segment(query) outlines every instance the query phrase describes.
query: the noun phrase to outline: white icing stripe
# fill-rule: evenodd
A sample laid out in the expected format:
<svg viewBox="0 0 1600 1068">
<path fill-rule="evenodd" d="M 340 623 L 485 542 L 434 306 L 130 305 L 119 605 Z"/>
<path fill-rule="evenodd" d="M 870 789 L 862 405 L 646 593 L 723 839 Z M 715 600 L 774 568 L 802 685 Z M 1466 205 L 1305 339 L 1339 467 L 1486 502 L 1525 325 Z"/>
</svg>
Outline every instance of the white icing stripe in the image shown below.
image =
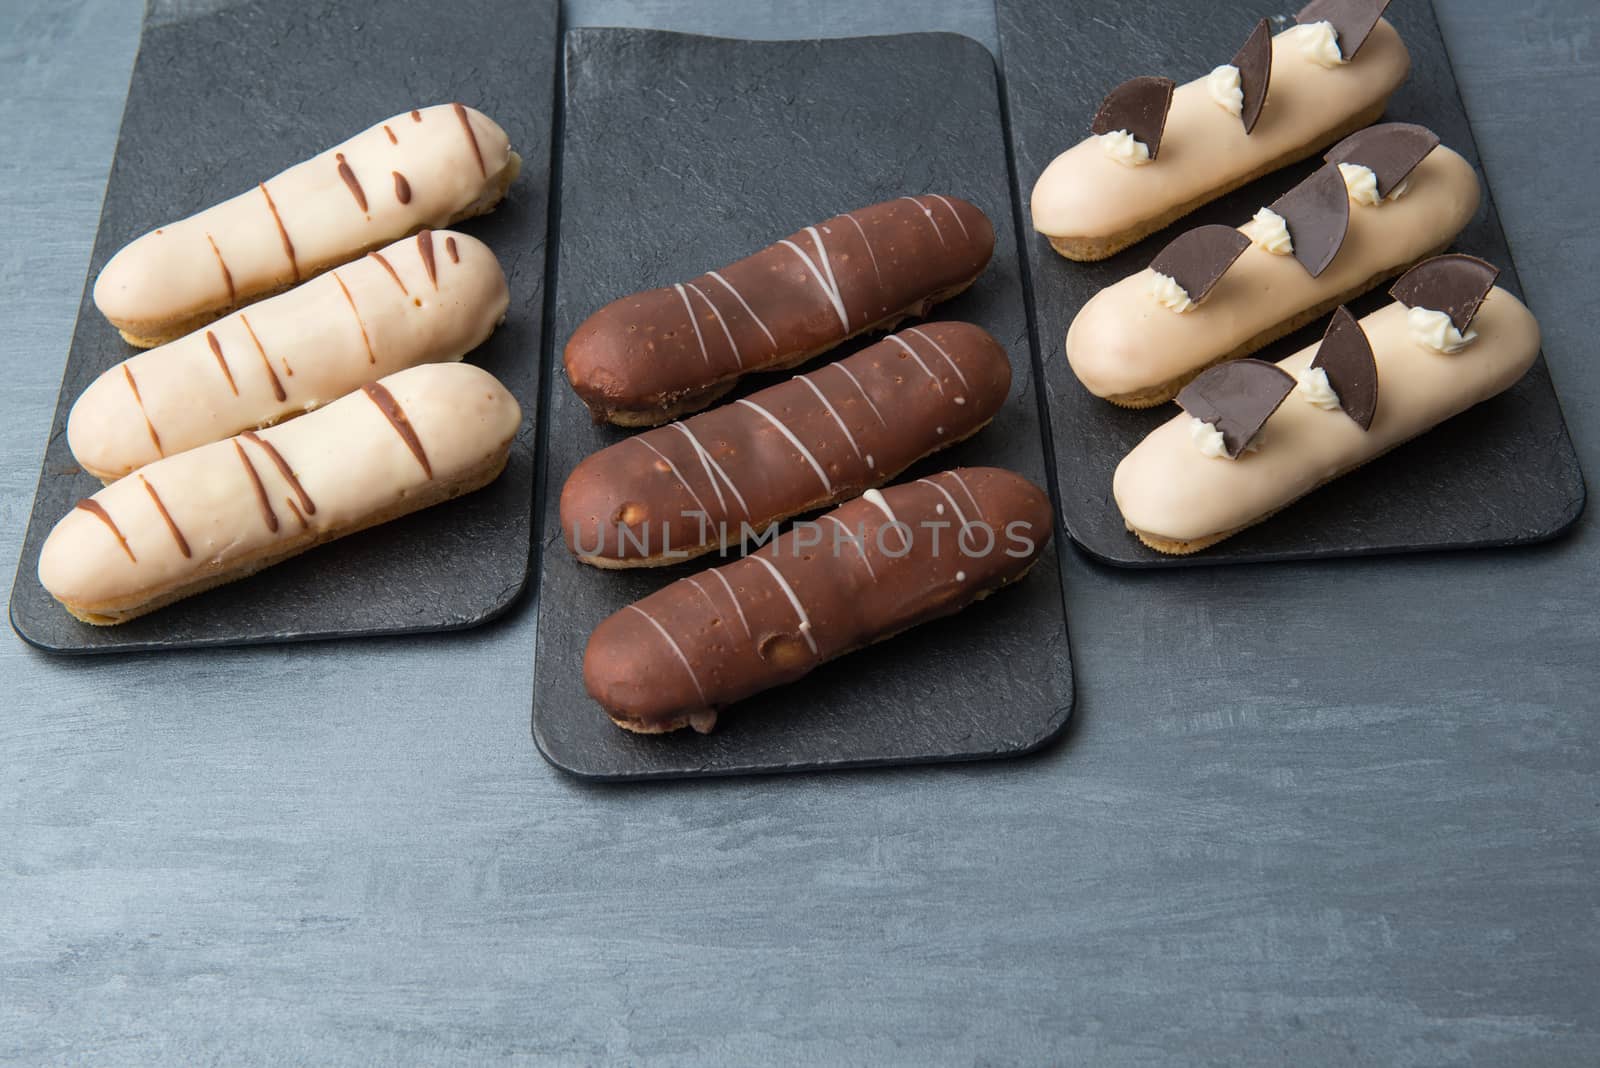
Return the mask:
<svg viewBox="0 0 1600 1068">
<path fill-rule="evenodd" d="M 900 524 L 880 491 L 876 488 L 867 490 L 861 498 L 880 510 L 902 536 L 902 551 L 908 551 L 911 544 L 911 537 L 908 528 Z"/>
<path fill-rule="evenodd" d="M 744 368 L 741 352 L 723 316 L 705 292 L 692 283 L 688 283 L 687 288 L 697 294 L 710 308 L 716 317 L 718 323 L 722 330 L 739 367 Z"/>
<path fill-rule="evenodd" d="M 722 467 L 701 444 L 691 431 L 681 422 L 669 424 L 684 434 L 689 440 L 707 473 L 714 489 L 717 489 L 719 501 L 723 503 L 724 511 L 726 506 L 720 490 L 717 486 L 717 480 L 712 472 L 719 476 L 733 494 L 748 517 L 750 511 L 741 493 Z"/>
<path fill-rule="evenodd" d="M 970 388 L 969 384 L 958 366 L 946 350 L 919 328 L 911 328 L 905 332 L 914 334 L 928 343 L 946 360 L 961 382 L 964 388 Z"/>
<path fill-rule="evenodd" d="M 891 523 L 898 523 L 897 517 L 893 513 L 882 494 L 877 488 L 866 490 L 863 495 L 863 499 L 881 511 Z"/>
<path fill-rule="evenodd" d="M 656 620 L 643 610 L 631 604 L 628 607 L 647 620 L 667 642 L 689 675 L 702 701 L 706 701 L 706 695 L 694 670 L 681 648 L 666 629 Z"/>
<path fill-rule="evenodd" d="M 925 478 L 916 480 L 921 484 L 925 484 L 936 489 L 949 503 L 964 528 L 967 524 L 966 517 L 952 495 L 942 486 Z"/>
<path fill-rule="evenodd" d="M 841 217 L 850 221 L 858 231 L 868 252 L 874 271 L 876 279 L 881 286 L 881 272 L 871 243 L 862 225 L 853 215 L 848 213 Z"/>
<path fill-rule="evenodd" d="M 818 266 L 806 252 L 793 242 L 783 238 L 780 243 L 790 249 L 800 258 L 819 285 L 830 303 L 844 328 L 849 330 L 848 317 L 841 296 L 831 282 L 831 278 L 825 278 Z M 814 227 L 807 227 L 808 231 L 815 233 Z M 821 247 L 820 238 L 817 246 Z"/>
<path fill-rule="evenodd" d="M 834 489 L 824 470 L 810 451 L 782 422 L 762 407 L 746 399 L 741 398 L 736 402 L 754 410 L 764 417 L 783 434 L 786 439 L 798 449 L 820 479 L 827 493 L 832 494 Z"/>
<path fill-rule="evenodd" d="M 934 229 L 942 247 L 947 245 L 942 233 L 942 230 L 933 215 L 932 211 L 926 207 L 919 201 L 914 198 L 908 196 L 900 198 L 915 204 Z"/>
<path fill-rule="evenodd" d="M 727 511 L 726 499 L 719 482 L 708 462 L 709 456 L 701 452 L 695 439 L 680 423 L 673 423 L 672 426 L 683 429 L 695 447 L 695 452 L 701 463 L 706 476 L 718 500 L 722 515 L 726 517 Z"/>
<path fill-rule="evenodd" d="M 736 609 L 738 615 L 748 638 L 753 639 L 753 632 L 749 625 L 737 596 L 730 583 L 719 569 L 713 569 L 710 573 L 719 579 L 727 592 Z"/>
<path fill-rule="evenodd" d="M 683 285 L 674 283 L 674 287 L 683 302 L 698 343 L 702 357 L 707 366 L 710 366 L 709 354 L 707 349 L 695 315 Z"/>
<path fill-rule="evenodd" d="M 887 426 L 887 422 L 860 382 L 852 372 L 841 362 L 832 365 L 844 373 L 854 385 L 882 425 Z"/>
<path fill-rule="evenodd" d="M 753 310 L 738 291 L 717 271 L 710 271 L 707 276 L 716 280 L 732 294 L 744 310 L 762 331 L 776 353 L 778 346 L 773 335 L 764 322 Z"/>
<path fill-rule="evenodd" d="M 813 654 L 818 654 L 818 647 L 811 633 L 811 624 L 801 603 L 789 583 L 772 563 L 758 554 L 749 558 L 761 564 L 772 574 L 796 612 L 800 625 L 800 630 Z"/>
<path fill-rule="evenodd" d="M 709 511 L 698 494 L 692 487 L 673 462 L 642 436 L 635 439 L 647 448 L 664 462 L 672 473 L 680 482 L 693 498 L 703 514 L 710 516 Z"/>
<path fill-rule="evenodd" d="M 866 551 L 865 538 L 852 531 L 831 513 L 822 518 L 830 520 L 840 527 L 847 535 L 846 539 L 854 545 L 871 578 L 875 581 L 876 577 L 875 571 Z"/>
<path fill-rule="evenodd" d="M 943 384 L 908 343 L 896 335 L 888 335 L 886 340 L 893 342 L 905 350 L 930 379 L 934 382 L 940 393 L 944 393 Z"/>
<path fill-rule="evenodd" d="M 950 211 L 961 230 L 963 236 L 970 239 L 970 235 L 956 208 L 948 199 L 941 195 L 937 194 L 928 194 L 943 203 Z"/>
<path fill-rule="evenodd" d="M 862 455 L 861 451 L 851 432 L 834 407 L 819 388 L 808 378 L 804 375 L 799 375 L 796 379 L 809 387 L 825 407 L 843 432 L 848 442 L 859 459 Z"/>
<path fill-rule="evenodd" d="M 981 508 L 972 492 L 958 471 L 951 470 L 946 472 L 954 478 L 967 496 L 980 520 L 984 519 Z"/>
<path fill-rule="evenodd" d="M 710 606 L 719 618 L 723 615 L 722 611 L 714 602 L 709 593 L 699 582 L 695 576 L 689 576 L 685 580 L 695 587 L 707 601 Z"/>
</svg>

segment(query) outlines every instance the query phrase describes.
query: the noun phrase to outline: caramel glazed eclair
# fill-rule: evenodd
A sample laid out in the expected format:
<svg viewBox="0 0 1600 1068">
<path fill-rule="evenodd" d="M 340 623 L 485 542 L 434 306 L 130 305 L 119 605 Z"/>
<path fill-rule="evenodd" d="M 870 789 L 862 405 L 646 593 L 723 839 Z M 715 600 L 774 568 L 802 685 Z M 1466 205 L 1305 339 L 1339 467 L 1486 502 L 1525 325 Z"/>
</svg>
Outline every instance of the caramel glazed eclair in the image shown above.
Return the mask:
<svg viewBox="0 0 1600 1068">
<path fill-rule="evenodd" d="M 564 349 L 567 379 L 598 420 L 626 426 L 655 426 L 708 406 L 746 374 L 794 367 L 862 332 L 885 329 L 965 290 L 982 272 L 993 253 L 994 233 L 989 219 L 976 206 L 954 197 L 930 194 L 874 204 L 808 227 L 740 261 L 685 282 L 624 297 L 598 310 L 577 329 Z"/>
<path fill-rule="evenodd" d="M 313 413 L 261 432 L 250 432 L 157 461 L 86 498 L 56 524 L 42 548 L 38 569 L 41 584 L 78 619 L 101 625 L 123 622 L 188 596 L 247 575 L 314 546 L 486 486 L 502 470 L 522 418 L 517 402 L 489 373 L 468 364 L 447 363 L 414 367 L 371 383 Z"/>
<path fill-rule="evenodd" d="M 605 569 L 671 564 L 733 544 L 793 515 L 834 504 L 886 482 L 919 459 L 966 438 L 986 426 L 1007 399 L 1012 371 L 1004 347 L 981 328 L 960 322 L 929 323 L 893 335 L 851 357 L 680 422 L 640 434 L 589 456 L 572 471 L 561 494 L 560 513 L 568 546 L 582 561 Z"/>
<path fill-rule="evenodd" d="M 1033 225 L 1063 257 L 1081 261 L 1105 259 L 1229 191 L 1299 160 L 1377 120 L 1409 70 L 1410 56 L 1394 27 L 1380 17 L 1389 0 L 1315 0 L 1297 15 L 1298 24 L 1274 36 L 1263 18 L 1231 62 L 1175 89 L 1170 79 L 1146 77 L 1123 83 L 1106 98 L 1091 124 L 1091 136 L 1057 157 L 1038 178 L 1030 199 Z"/>
<path fill-rule="evenodd" d="M 866 494 L 810 524 L 801 524 L 741 560 L 682 579 L 609 616 L 591 634 L 583 662 L 587 690 L 620 727 L 643 733 L 660 733 L 689 726 L 702 733 L 712 730 L 721 708 L 766 689 L 797 680 L 821 664 L 927 621 L 954 613 L 1027 573 L 1052 536 L 1050 503 L 1043 492 L 1021 476 L 996 468 L 965 468 Z"/>
<path fill-rule="evenodd" d="M 1398 300 L 1358 321 L 1341 307 L 1322 340 L 1274 365 L 1250 359 L 1222 365 L 1199 377 L 1177 397 L 1186 410 L 1152 432 L 1117 466 L 1112 491 L 1128 527 L 1146 545 L 1165 554 L 1196 553 L 1271 515 L 1328 482 L 1510 387 L 1526 373 L 1539 352 L 1540 328 L 1526 306 L 1494 284 L 1496 269 L 1471 257 L 1452 255 L 1430 260 L 1403 277 L 1391 291 Z"/>
<path fill-rule="evenodd" d="M 103 373 L 79 396 L 69 415 L 66 434 L 74 456 L 86 471 L 107 483 L 159 459 L 251 429 L 261 429 L 333 401 L 370 381 L 419 364 L 458 360 L 486 339 L 504 318 L 509 301 L 505 277 L 493 253 L 478 240 L 463 234 L 425 230 L 165 345 L 136 354 Z"/>
<path fill-rule="evenodd" d="M 1146 268 L 1098 292 L 1078 311 L 1067 334 L 1064 348 L 1074 373 L 1091 393 L 1123 407 L 1145 408 L 1169 401 L 1194 376 L 1211 365 L 1249 354 L 1307 324 L 1421 260 L 1445 249 L 1477 212 L 1480 183 L 1471 165 L 1422 126 L 1391 122 L 1360 131 L 1328 151 L 1324 166 L 1240 227 L 1202 226 L 1177 237 Z"/>
<path fill-rule="evenodd" d="M 489 211 L 500 201 L 521 167 L 504 130 L 484 114 L 460 104 L 445 104 L 395 116 L 229 200 L 140 237 L 116 253 L 97 277 L 93 297 L 98 308 L 132 345 L 149 348 L 184 335 L 239 307 L 287 288 L 423 228 L 437 229 Z"/>
</svg>

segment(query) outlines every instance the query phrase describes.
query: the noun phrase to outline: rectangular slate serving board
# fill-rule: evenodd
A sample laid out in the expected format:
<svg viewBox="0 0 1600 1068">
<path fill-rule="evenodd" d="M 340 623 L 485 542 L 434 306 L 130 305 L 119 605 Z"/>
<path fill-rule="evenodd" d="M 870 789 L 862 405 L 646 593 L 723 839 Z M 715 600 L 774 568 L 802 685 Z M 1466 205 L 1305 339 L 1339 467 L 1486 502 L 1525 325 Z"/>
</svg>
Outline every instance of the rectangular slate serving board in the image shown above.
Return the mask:
<svg viewBox="0 0 1600 1068">
<path fill-rule="evenodd" d="M 11 600 L 11 625 L 26 642 L 55 653 L 82 653 L 163 649 L 461 629 L 493 619 L 518 598 L 528 579 L 539 345 L 541 341 L 558 11 L 555 1 L 490 0 L 451 8 L 417 4 L 353 11 L 305 0 L 255 0 L 210 13 L 167 19 L 148 17 L 132 79 L 85 289 Z M 41 544 L 57 520 L 100 484 L 76 467 L 63 431 L 73 401 L 98 374 L 134 352 L 92 305 L 92 281 L 117 248 L 149 229 L 207 207 L 388 117 L 416 106 L 456 100 L 478 107 L 505 127 L 524 165 L 503 203 L 491 214 L 459 225 L 491 246 L 506 271 L 512 300 L 506 320 L 486 344 L 466 357 L 495 374 L 520 401 L 526 415 L 504 474 L 483 491 L 312 550 L 275 567 L 119 626 L 94 628 L 71 617 L 40 587 L 36 570 Z"/>
<path fill-rule="evenodd" d="M 1274 13 L 1259 0 L 1226 0 L 1204 5 L 1153 3 L 1107 5 L 1093 0 L 996 0 L 1009 121 L 1031 282 L 1032 308 L 1053 435 L 1063 520 L 1072 539 L 1100 562 L 1129 567 L 1181 566 L 1332 557 L 1525 544 L 1553 538 L 1571 526 L 1584 506 L 1586 488 L 1542 354 L 1527 376 L 1510 390 L 1316 492 L 1276 516 L 1196 555 L 1174 558 L 1146 548 L 1127 530 L 1110 494 L 1113 471 L 1123 456 L 1176 408 L 1124 411 L 1088 394 L 1072 373 L 1062 349 L 1067 328 L 1080 307 L 1098 290 L 1144 267 L 1163 245 L 1188 227 L 1211 223 L 1238 224 L 1314 170 L 1318 158 L 1286 169 L 1220 199 L 1109 260 L 1084 264 L 1065 260 L 1031 226 L 1027 207 L 1034 181 L 1053 157 L 1087 134 L 1089 121 L 1105 93 L 1128 77 L 1156 73 L 1186 82 L 1231 58 L 1258 18 Z M 1395 0 L 1387 13 L 1412 53 L 1410 78 L 1391 99 L 1385 119 L 1425 124 L 1484 173 L 1429 0 Z M 1499 285 L 1520 294 L 1519 282 L 1486 184 L 1480 210 L 1453 246 L 1501 266 Z M 1328 317 L 1258 352 L 1256 357 L 1274 362 L 1320 338 Z M 1385 286 L 1351 304 L 1358 317 L 1388 303 Z M 1292 19 L 1279 15 L 1274 33 Z"/>
<path fill-rule="evenodd" d="M 611 299 L 717 267 L 838 212 L 907 193 L 942 192 L 966 197 L 991 215 L 998 238 L 994 260 L 974 287 L 930 316 L 977 322 L 1008 346 L 1014 369 L 1013 393 L 991 426 L 969 441 L 921 463 L 904 480 L 958 465 L 1008 466 L 1047 486 L 993 59 L 976 41 L 944 34 L 797 42 L 743 42 L 651 31 L 582 29 L 567 33 L 564 144 L 559 179 L 559 258 L 547 359 L 533 732 L 540 750 L 556 766 L 583 777 L 610 779 L 717 775 L 997 757 L 1027 752 L 1054 737 L 1069 720 L 1073 689 L 1058 558 L 1053 544 L 1025 581 L 949 618 L 823 666 L 795 684 L 759 695 L 726 712 L 712 735 L 637 736 L 618 729 L 584 691 L 580 668 L 589 634 L 604 616 L 706 564 L 612 573 L 580 565 L 565 550 L 556 503 L 567 475 L 583 456 L 626 436 L 615 428 L 595 426 L 559 369 L 563 343 L 584 318 Z M 785 377 L 766 375 L 738 390 L 740 396 Z M 869 343 L 863 339 L 821 359 L 836 359 Z"/>
</svg>

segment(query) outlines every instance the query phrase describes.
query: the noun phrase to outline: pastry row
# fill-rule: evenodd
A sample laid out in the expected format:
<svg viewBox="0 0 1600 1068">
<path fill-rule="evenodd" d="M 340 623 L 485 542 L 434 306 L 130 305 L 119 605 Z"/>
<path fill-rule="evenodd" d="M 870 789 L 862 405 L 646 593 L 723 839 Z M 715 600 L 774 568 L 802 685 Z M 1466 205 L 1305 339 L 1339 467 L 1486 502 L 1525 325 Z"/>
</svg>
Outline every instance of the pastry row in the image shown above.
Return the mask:
<svg viewBox="0 0 1600 1068">
<path fill-rule="evenodd" d="M 111 257 L 95 283 L 95 304 L 130 343 L 147 348 L 104 370 L 76 400 L 68 416 L 67 441 L 81 468 L 108 484 L 60 519 L 40 551 L 40 581 L 73 615 L 95 624 L 118 623 L 261 568 L 310 547 L 480 487 L 499 474 L 522 416 L 517 402 L 488 372 L 454 363 L 485 341 L 507 315 L 507 281 L 492 251 L 473 236 L 435 228 L 493 209 L 520 167 L 502 128 L 476 110 L 455 103 L 400 114 L 232 199 L 140 237 Z"/>
</svg>

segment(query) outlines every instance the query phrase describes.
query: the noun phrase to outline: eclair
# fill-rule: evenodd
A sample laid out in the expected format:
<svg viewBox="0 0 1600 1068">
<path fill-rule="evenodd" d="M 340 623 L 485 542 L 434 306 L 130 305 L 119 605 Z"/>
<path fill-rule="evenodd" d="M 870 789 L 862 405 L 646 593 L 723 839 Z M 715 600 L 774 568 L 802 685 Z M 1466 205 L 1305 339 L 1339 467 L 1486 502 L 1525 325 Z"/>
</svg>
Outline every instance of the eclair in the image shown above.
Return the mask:
<svg viewBox="0 0 1600 1068">
<path fill-rule="evenodd" d="M 689 726 L 702 733 L 713 729 L 720 709 L 761 691 L 799 679 L 824 662 L 961 609 L 1023 576 L 1047 545 L 1053 528 L 1047 495 L 1023 477 L 1002 469 L 965 467 L 866 494 L 810 523 L 803 523 L 740 560 L 684 578 L 609 616 L 592 633 L 583 659 L 586 689 L 620 727 L 640 733 L 661 733 Z"/>
<path fill-rule="evenodd" d="M 399 114 L 229 200 L 137 238 L 114 255 L 97 278 L 93 293 L 97 307 L 130 344 L 149 348 L 183 336 L 233 310 L 290 287 L 426 227 L 436 229 L 489 211 L 500 201 L 521 166 L 503 129 L 482 113 L 459 104 L 445 104 Z"/>
<path fill-rule="evenodd" d="M 1113 479 L 1113 496 L 1130 530 L 1146 545 L 1165 554 L 1187 554 L 1202 550 L 1280 510 L 1328 482 L 1510 387 L 1528 371 L 1540 348 L 1540 328 L 1529 310 L 1507 291 L 1492 286 L 1496 269 L 1469 256 L 1438 257 L 1414 268 L 1393 287 L 1397 300 L 1358 321 L 1341 307 L 1321 341 L 1275 364 L 1247 360 L 1221 365 L 1196 378 L 1177 398 L 1184 411 L 1149 434 L 1119 465 Z"/>
<path fill-rule="evenodd" d="M 1396 123 L 1364 130 L 1332 149 L 1324 166 L 1239 228 L 1234 242 L 1210 240 L 1222 227 L 1203 227 L 1179 236 L 1144 269 L 1098 292 L 1079 310 L 1067 333 L 1065 348 L 1073 372 L 1090 392 L 1123 407 L 1145 408 L 1169 401 L 1192 377 L 1213 364 L 1242 357 L 1311 322 L 1426 257 L 1442 251 L 1475 215 L 1480 199 L 1479 181 L 1471 165 L 1422 127 Z"/>
<path fill-rule="evenodd" d="M 81 467 L 108 483 L 158 459 L 308 412 L 371 381 L 421 363 L 455 361 L 484 341 L 504 318 L 509 301 L 505 277 L 493 253 L 478 240 L 463 234 L 425 230 L 213 323 L 176 341 L 137 354 L 102 373 L 76 400 L 67 423 L 68 444 Z"/>
<path fill-rule="evenodd" d="M 559 505 L 567 545 L 582 562 L 605 568 L 655 566 L 682 561 L 739 541 L 743 535 L 792 516 L 859 496 L 864 490 L 884 484 L 918 459 L 963 440 L 987 425 L 1007 399 L 1012 371 L 1004 348 L 979 326 L 943 321 L 904 330 L 846 359 L 682 421 L 637 435 L 589 456 L 568 476 Z"/>
<path fill-rule="evenodd" d="M 417 366 L 377 380 L 311 414 L 257 433 L 249 432 L 159 460 L 84 499 L 55 525 L 42 547 L 37 573 L 43 586 L 77 618 L 96 625 L 118 624 L 199 592 L 246 576 L 315 546 L 472 491 L 492 481 L 503 468 L 522 418 L 517 402 L 492 375 L 466 363 Z"/>
<path fill-rule="evenodd" d="M 1388 0 L 1316 0 L 1297 15 L 1299 24 L 1272 36 L 1263 18 L 1234 59 L 1206 76 L 1176 87 L 1164 78 L 1136 78 L 1112 91 L 1090 125 L 1091 135 L 1050 162 L 1035 184 L 1030 201 L 1033 225 L 1063 257 L 1081 261 L 1104 259 L 1167 226 L 1202 205 L 1264 175 L 1309 156 L 1381 117 L 1388 99 L 1409 73 L 1410 56 L 1394 27 L 1379 17 Z"/>
<path fill-rule="evenodd" d="M 904 197 L 852 211 L 806 228 L 737 262 L 691 280 L 617 299 L 591 315 L 569 338 L 564 355 L 568 382 L 598 420 L 626 426 L 655 426 L 709 406 L 746 374 L 794 367 L 862 332 L 887 329 L 968 288 L 992 256 L 995 232 L 981 210 L 954 196 L 926 194 Z"/>
</svg>

